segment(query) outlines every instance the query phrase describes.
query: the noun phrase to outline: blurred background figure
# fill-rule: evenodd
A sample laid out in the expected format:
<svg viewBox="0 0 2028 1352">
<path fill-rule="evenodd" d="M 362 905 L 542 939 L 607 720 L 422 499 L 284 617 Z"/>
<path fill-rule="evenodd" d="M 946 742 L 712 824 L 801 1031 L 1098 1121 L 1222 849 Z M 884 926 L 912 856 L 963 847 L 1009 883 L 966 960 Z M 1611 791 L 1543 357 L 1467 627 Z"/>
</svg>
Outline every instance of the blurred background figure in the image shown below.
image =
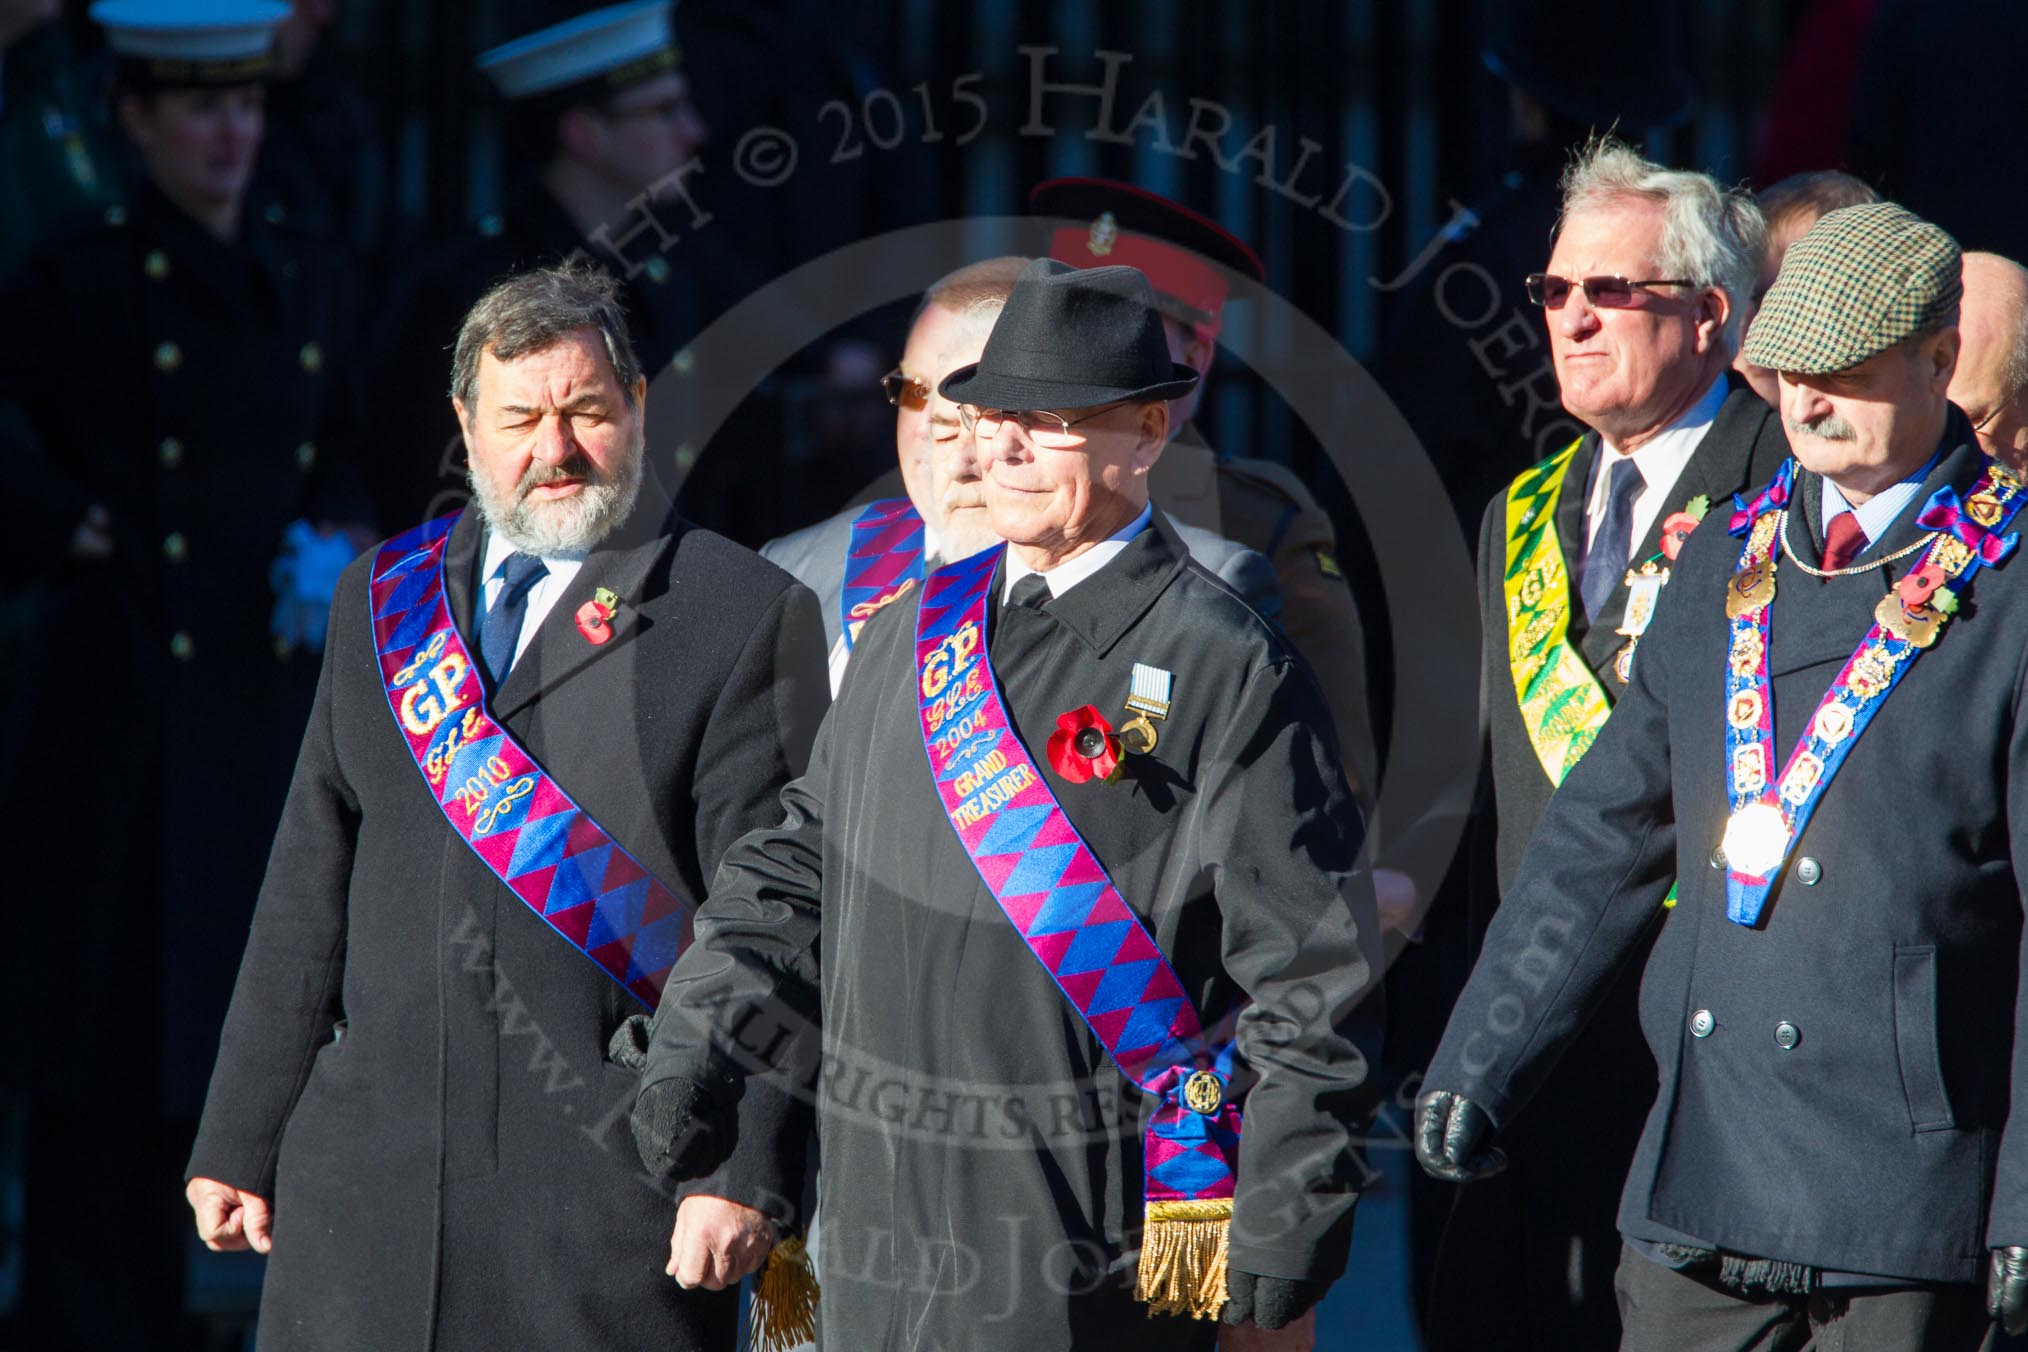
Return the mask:
<svg viewBox="0 0 2028 1352">
<path fill-rule="evenodd" d="M 1984 451 L 2019 472 L 2028 470 L 2028 270 L 2012 260 L 1989 253 L 1975 252 L 1964 255 L 1959 328 L 1961 343 L 1957 364 L 1948 388 L 1948 399 L 1965 412 Z"/>
<path fill-rule="evenodd" d="M 1364 634 L 1330 520 L 1300 480 L 1283 465 L 1209 446 L 1195 417 L 1218 352 L 1218 337 L 1233 278 L 1257 285 L 1265 278 L 1262 262 L 1244 242 L 1197 211 L 1128 183 L 1075 176 L 1042 182 L 1029 192 L 1029 209 L 1046 219 L 1048 256 L 1080 268 L 1119 264 L 1138 267 L 1151 278 L 1172 360 L 1193 368 L 1200 380 L 1170 407 L 1171 438 L 1148 479 L 1151 498 L 1177 521 L 1223 536 L 1272 560 L 1281 594 L 1280 624 L 1317 677 L 1333 716 L 1349 786 L 1370 821 L 1377 796 L 1377 759 L 1369 707 Z"/>
<path fill-rule="evenodd" d="M 1755 195 L 1767 224 L 1766 250 L 1758 282 L 1743 318 L 1742 329 L 1750 323 L 1764 296 L 1774 282 L 1790 246 L 1811 228 L 1822 215 L 1842 207 L 1878 201 L 1880 195 L 1864 181 L 1834 169 L 1797 173 L 1775 183 Z M 1773 407 L 1779 407 L 1778 383 L 1774 373 L 1749 364 L 1743 355 L 1735 359 L 1734 368 L 1763 400 Z"/>
<path fill-rule="evenodd" d="M 84 59 L 63 22 L 63 0 L 0 0 L 0 276 L 11 274 L 50 227 L 82 211 L 110 207 L 120 201 L 121 183 L 118 148 L 99 90 L 105 75 L 101 62 Z"/>
<path fill-rule="evenodd" d="M 669 241 L 690 231 L 694 213 L 686 181 L 709 132 L 691 100 L 688 78 L 669 26 L 673 0 L 630 0 L 548 24 L 482 54 L 477 63 L 505 102 L 506 190 L 500 205 L 423 262 L 400 286 L 371 339 L 366 383 L 391 428 L 404 429 L 372 446 L 369 478 L 382 519 L 404 522 L 442 513 L 464 500 L 463 451 L 441 387 L 446 337 L 485 288 L 515 270 L 558 261 L 580 250 L 625 281 L 625 306 L 645 372 L 662 373 L 710 312 L 706 292 L 735 281 L 699 261 L 708 238 L 671 248 Z"/>
<path fill-rule="evenodd" d="M 145 1346 L 168 1335 L 164 1312 L 181 1308 L 181 1233 L 155 1202 L 176 1181 L 227 1002 L 220 978 L 236 964 L 315 681 L 331 582 L 356 546 L 341 528 L 365 516 L 353 481 L 333 454 L 338 366 L 348 350 L 346 273 L 328 248 L 249 208 L 248 189 L 263 132 L 271 36 L 289 8 L 272 0 L 109 0 L 92 8 L 114 56 L 113 110 L 137 168 L 121 206 L 52 233 L 0 292 L 0 453 L 17 511 L 0 559 L 8 580 L 38 589 L 22 650 L 14 756 L 0 808 L 21 842 L 11 886 L 35 903 L 17 909 L 0 986 L 8 1027 L 44 1026 L 103 997 L 108 1021 L 93 1035 L 77 1026 L 6 1059 L 8 1086 L 27 1097 L 24 1291 L 16 1322 L 26 1346 Z M 83 1037 L 110 1052 L 110 1063 L 79 1057 Z"/>
<path fill-rule="evenodd" d="M 339 50 L 335 40 L 342 0 L 293 0 L 290 13 L 277 30 L 273 53 L 275 68 L 268 95 L 265 132 L 256 168 L 254 195 L 265 211 L 279 212 L 294 224 L 341 247 L 361 273 L 379 254 L 378 226 L 385 166 L 379 153 L 371 113 L 357 82 L 355 63 Z"/>
</svg>

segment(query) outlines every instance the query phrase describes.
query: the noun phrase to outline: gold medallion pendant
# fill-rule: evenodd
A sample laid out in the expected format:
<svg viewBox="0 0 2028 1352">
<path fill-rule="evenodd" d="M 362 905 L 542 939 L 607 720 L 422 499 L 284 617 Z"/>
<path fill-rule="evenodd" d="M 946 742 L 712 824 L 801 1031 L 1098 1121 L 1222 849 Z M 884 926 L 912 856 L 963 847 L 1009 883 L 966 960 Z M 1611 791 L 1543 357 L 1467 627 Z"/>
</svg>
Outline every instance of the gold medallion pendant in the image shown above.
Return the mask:
<svg viewBox="0 0 2028 1352">
<path fill-rule="evenodd" d="M 1920 649 L 1925 649 L 1935 643 L 1945 618 L 1943 614 L 1927 603 L 1910 608 L 1896 591 L 1882 596 L 1875 610 L 1875 621 L 1889 634 Z"/>
<path fill-rule="evenodd" d="M 1775 592 L 1774 570 L 1770 559 L 1760 558 L 1748 563 L 1739 569 L 1727 589 L 1727 618 L 1736 619 L 1764 607 L 1773 599 Z"/>
</svg>

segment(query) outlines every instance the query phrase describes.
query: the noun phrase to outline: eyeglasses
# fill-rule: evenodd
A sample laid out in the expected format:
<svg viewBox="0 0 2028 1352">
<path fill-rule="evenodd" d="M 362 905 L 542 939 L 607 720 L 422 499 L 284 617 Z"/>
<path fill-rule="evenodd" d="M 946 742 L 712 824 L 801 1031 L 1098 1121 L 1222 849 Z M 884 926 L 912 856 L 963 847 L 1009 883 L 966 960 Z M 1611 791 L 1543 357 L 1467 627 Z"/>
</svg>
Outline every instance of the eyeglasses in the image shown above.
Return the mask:
<svg viewBox="0 0 2028 1352">
<path fill-rule="evenodd" d="M 1129 401 L 1121 400 L 1102 406 L 1076 419 L 1067 419 L 1051 410 L 1009 410 L 981 408 L 970 404 L 959 404 L 958 409 L 959 420 L 965 430 L 973 432 L 983 441 L 995 438 L 1004 423 L 1013 423 L 1032 444 L 1043 448 L 1064 449 L 1080 445 L 1086 438 L 1072 430 L 1081 424 L 1097 418 Z"/>
<path fill-rule="evenodd" d="M 1597 309 L 1627 308 L 1633 305 L 1636 291 L 1656 286 L 1695 287 L 1695 282 L 1678 279 L 1631 280 L 1624 277 L 1604 275 L 1573 279 L 1537 272 L 1526 277 L 1524 283 L 1529 300 L 1535 305 L 1553 310 L 1562 308 L 1574 288 L 1581 287 L 1589 303 Z"/>
<path fill-rule="evenodd" d="M 882 377 L 880 383 L 884 396 L 890 404 L 915 413 L 926 407 L 931 391 L 926 383 L 906 376 L 897 368 Z"/>
</svg>

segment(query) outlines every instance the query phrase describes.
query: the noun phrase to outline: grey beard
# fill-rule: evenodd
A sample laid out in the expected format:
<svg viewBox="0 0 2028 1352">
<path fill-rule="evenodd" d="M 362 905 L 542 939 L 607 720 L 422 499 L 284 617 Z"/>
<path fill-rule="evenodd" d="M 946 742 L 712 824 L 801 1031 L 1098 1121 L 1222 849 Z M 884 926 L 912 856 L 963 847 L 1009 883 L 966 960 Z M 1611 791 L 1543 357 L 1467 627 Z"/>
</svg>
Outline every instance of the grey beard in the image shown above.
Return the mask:
<svg viewBox="0 0 2028 1352">
<path fill-rule="evenodd" d="M 577 494 L 558 502 L 534 503 L 526 495 L 527 486 L 518 486 L 519 498 L 510 501 L 494 494 L 488 482 L 468 467 L 468 483 L 489 527 L 518 551 L 540 557 L 581 554 L 599 544 L 625 521 L 637 500 L 643 477 L 643 457 L 637 447 L 613 481 L 586 482 Z"/>
</svg>

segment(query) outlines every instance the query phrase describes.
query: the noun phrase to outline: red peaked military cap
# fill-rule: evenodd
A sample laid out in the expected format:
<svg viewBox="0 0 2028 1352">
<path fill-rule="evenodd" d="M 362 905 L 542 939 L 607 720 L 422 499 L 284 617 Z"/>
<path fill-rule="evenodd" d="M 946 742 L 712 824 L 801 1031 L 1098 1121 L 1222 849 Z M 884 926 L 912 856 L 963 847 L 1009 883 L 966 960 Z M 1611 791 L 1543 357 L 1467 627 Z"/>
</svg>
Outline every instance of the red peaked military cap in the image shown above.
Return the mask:
<svg viewBox="0 0 2028 1352">
<path fill-rule="evenodd" d="M 1047 255 L 1078 268 L 1126 264 L 1148 275 L 1163 310 L 1181 321 L 1215 331 L 1230 287 L 1221 267 L 1259 282 L 1266 280 L 1263 264 L 1251 248 L 1216 222 L 1165 197 L 1125 182 L 1089 177 L 1063 177 L 1038 183 L 1029 195 L 1029 208 L 1038 215 L 1083 223 L 1052 227 Z"/>
</svg>

